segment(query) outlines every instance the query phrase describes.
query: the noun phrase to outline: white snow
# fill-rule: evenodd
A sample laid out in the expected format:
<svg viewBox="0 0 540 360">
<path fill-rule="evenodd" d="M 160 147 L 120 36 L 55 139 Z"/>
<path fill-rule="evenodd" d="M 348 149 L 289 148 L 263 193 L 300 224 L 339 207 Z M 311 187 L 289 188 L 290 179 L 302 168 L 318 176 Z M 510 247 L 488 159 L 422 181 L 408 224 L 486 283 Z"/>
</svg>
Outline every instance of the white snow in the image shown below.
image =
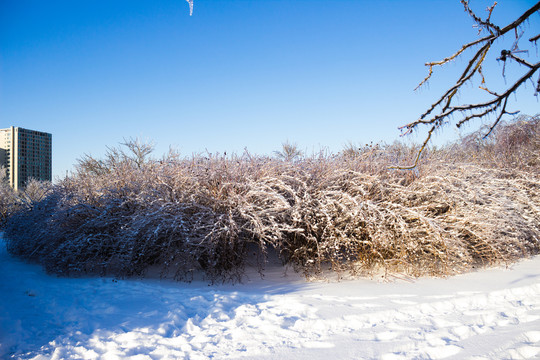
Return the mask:
<svg viewBox="0 0 540 360">
<path fill-rule="evenodd" d="M 397 279 L 393 283 L 366 279 L 349 281 L 308 283 L 295 274 L 284 277 L 276 271 L 263 280 L 254 275 L 245 284 L 210 286 L 202 281 L 189 284 L 155 280 L 117 280 L 110 278 L 60 278 L 46 275 L 39 266 L 27 264 L 7 254 L 4 244 L 0 242 L 0 358 L 35 359 L 252 359 L 515 359 L 540 358 L 540 257 L 525 260 L 508 268 L 491 269 L 444 279 L 423 278 L 412 282 Z"/>
</svg>

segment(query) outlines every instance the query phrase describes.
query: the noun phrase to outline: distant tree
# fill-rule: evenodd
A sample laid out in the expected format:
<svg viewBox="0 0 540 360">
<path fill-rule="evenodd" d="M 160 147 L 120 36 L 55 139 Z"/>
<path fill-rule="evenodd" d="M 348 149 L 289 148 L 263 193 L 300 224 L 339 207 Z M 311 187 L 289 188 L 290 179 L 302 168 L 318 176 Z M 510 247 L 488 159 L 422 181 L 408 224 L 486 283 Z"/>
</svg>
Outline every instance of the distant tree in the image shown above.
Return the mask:
<svg viewBox="0 0 540 360">
<path fill-rule="evenodd" d="M 412 132 L 420 126 L 429 126 L 428 133 L 416 157 L 414 164 L 403 168 L 412 168 L 416 166 L 422 152 L 430 140 L 434 132 L 455 118 L 458 119 L 456 124 L 458 128 L 472 120 L 495 116 L 495 120 L 487 127 L 484 137 L 487 137 L 500 122 L 504 115 L 513 115 L 517 113 L 507 110 L 508 98 L 529 80 L 533 83 L 535 97 L 540 93 L 540 77 L 536 81 L 532 78 L 540 68 L 538 49 L 530 52 L 519 47 L 520 41 L 526 32 L 531 32 L 531 29 L 526 27 L 527 21 L 533 14 L 540 12 L 540 1 L 533 5 L 520 16 L 503 28 L 491 22 L 491 16 L 498 2 L 487 8 L 487 16 L 484 20 L 472 10 L 468 0 L 461 0 L 465 10 L 472 18 L 478 31 L 479 38 L 464 45 L 452 55 L 440 61 L 425 63 L 429 68 L 428 76 L 418 85 L 417 89 L 426 83 L 431 77 L 436 66 L 442 66 L 454 60 L 467 50 L 475 48 L 470 54 L 464 70 L 454 85 L 445 91 L 417 120 L 405 125 L 401 129 L 404 135 Z M 482 70 L 486 59 L 503 62 L 503 77 L 506 61 L 515 61 L 522 66 L 522 76 L 510 83 L 503 89 L 498 91 L 488 88 Z M 460 103 L 455 97 L 465 85 L 475 81 L 480 82 L 479 88 L 489 94 L 490 100 L 478 103 Z M 512 37 L 512 44 L 503 50 L 498 55 L 490 56 L 493 44 L 498 40 L 502 41 L 504 34 Z M 536 46 L 540 37 L 540 33 L 533 33 L 528 35 L 528 44 Z M 520 54 L 536 55 L 535 63 L 525 60 Z M 532 29 L 533 32 L 540 29 Z"/>
<path fill-rule="evenodd" d="M 155 144 L 152 142 L 147 142 L 136 139 L 131 138 L 129 139 L 124 139 L 124 143 L 120 143 L 129 151 L 120 151 L 119 154 L 125 161 L 130 162 L 138 167 L 136 168 L 141 168 L 145 164 L 149 162 L 149 155 L 153 152 L 155 148 Z"/>
<path fill-rule="evenodd" d="M 91 155 L 86 154 L 78 160 L 76 167 L 77 171 L 81 174 L 102 175 L 108 173 L 113 169 L 126 166 L 140 169 L 146 164 L 151 162 L 150 156 L 155 148 L 154 142 L 147 142 L 136 139 L 130 138 L 124 139 L 124 143 L 119 144 L 123 147 L 107 147 L 107 151 L 105 155 L 105 159 L 97 159 Z"/>
<path fill-rule="evenodd" d="M 49 194 L 52 189 L 52 184 L 48 181 L 42 181 L 32 178 L 25 185 L 24 189 L 17 194 L 18 200 L 20 203 L 28 208 L 32 208 L 35 204 L 43 200 Z"/>
<path fill-rule="evenodd" d="M 303 153 L 298 147 L 298 145 L 294 143 L 290 143 L 289 141 L 282 143 L 282 150 L 280 151 L 275 151 L 276 156 L 281 159 L 288 162 L 296 160 L 302 157 Z"/>
</svg>

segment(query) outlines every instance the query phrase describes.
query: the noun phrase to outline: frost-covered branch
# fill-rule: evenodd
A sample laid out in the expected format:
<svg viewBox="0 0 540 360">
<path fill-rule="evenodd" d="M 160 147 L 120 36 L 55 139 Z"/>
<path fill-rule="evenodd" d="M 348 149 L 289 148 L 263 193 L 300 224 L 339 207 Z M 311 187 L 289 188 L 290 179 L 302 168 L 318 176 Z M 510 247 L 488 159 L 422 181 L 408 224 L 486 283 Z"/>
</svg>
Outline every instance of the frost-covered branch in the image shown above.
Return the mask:
<svg viewBox="0 0 540 360">
<path fill-rule="evenodd" d="M 495 119 L 486 134 L 487 137 L 502 119 L 504 115 L 517 113 L 507 111 L 508 98 L 528 80 L 532 78 L 540 68 L 540 61 L 532 62 L 527 61 L 516 54 L 525 51 L 519 49 L 518 44 L 524 32 L 519 33 L 524 22 L 529 19 L 531 15 L 540 11 L 540 2 L 536 3 L 515 20 L 502 28 L 491 21 L 491 16 L 497 3 L 488 8 L 486 20 L 479 17 L 471 8 L 468 0 L 461 0 L 465 10 L 473 19 L 479 29 L 479 34 L 486 31 L 488 34 L 464 45 L 452 55 L 440 61 L 425 63 L 428 68 L 428 75 L 421 82 L 417 88 L 421 87 L 432 77 L 434 68 L 438 66 L 442 66 L 454 60 L 466 51 L 478 46 L 477 50 L 473 52 L 464 70 L 458 80 L 416 120 L 400 128 L 404 135 L 409 134 L 421 126 L 429 125 L 429 130 L 425 140 L 413 165 L 399 168 L 414 168 L 418 163 L 421 154 L 431 139 L 435 131 L 451 121 L 455 117 L 461 117 L 456 124 L 458 128 L 473 119 L 484 118 L 490 115 L 495 115 Z M 514 44 L 509 48 L 501 51 L 500 56 L 495 60 L 504 62 L 509 61 L 514 61 L 524 66 L 525 70 L 522 76 L 510 85 L 503 91 L 497 92 L 487 88 L 482 70 L 486 59 L 494 60 L 489 55 L 495 41 L 512 31 L 515 35 Z M 469 103 L 463 104 L 457 103 L 456 96 L 463 86 L 471 82 L 477 77 L 481 78 L 479 88 L 492 96 L 490 100 L 480 103 Z M 536 89 L 535 96 L 540 92 L 540 77 L 535 85 Z M 532 43 L 536 43 L 540 35 L 535 35 L 528 40 Z"/>
</svg>

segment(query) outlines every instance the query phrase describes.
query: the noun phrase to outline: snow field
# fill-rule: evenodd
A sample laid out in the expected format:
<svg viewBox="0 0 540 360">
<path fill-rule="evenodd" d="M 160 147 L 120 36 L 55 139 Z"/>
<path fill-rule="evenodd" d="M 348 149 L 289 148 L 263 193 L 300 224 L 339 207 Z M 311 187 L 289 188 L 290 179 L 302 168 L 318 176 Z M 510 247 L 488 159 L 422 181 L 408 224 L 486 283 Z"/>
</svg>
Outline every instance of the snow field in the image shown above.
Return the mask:
<svg viewBox="0 0 540 360">
<path fill-rule="evenodd" d="M 4 275 L 0 285 L 0 358 L 31 359 L 277 359 L 435 359 L 532 359 L 540 357 L 540 257 L 524 261 L 509 269 L 492 269 L 445 279 L 420 279 L 412 283 L 399 281 L 388 283 L 366 280 L 306 283 L 295 274 L 283 278 L 279 271 L 262 280 L 253 275 L 245 284 L 212 286 L 199 282 L 190 284 L 153 280 L 118 280 L 110 278 L 86 278 L 70 279 L 47 276 L 38 266 L 26 264 L 8 255 L 2 246 L 0 253 L 0 269 Z"/>
</svg>

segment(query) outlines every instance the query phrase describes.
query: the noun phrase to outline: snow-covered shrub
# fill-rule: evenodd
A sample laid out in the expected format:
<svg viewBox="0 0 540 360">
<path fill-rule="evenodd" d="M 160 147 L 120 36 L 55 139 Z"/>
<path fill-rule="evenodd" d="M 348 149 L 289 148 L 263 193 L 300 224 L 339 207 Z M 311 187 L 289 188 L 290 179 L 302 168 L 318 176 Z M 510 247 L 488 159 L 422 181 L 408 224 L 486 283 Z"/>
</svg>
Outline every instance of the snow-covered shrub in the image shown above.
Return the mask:
<svg viewBox="0 0 540 360">
<path fill-rule="evenodd" d="M 516 169 L 522 169 L 532 171 L 537 171 L 540 166 L 540 114 L 533 116 L 524 115 L 517 117 L 514 121 L 503 122 L 493 130 L 489 136 L 485 138 L 487 127 L 483 128 L 464 137 L 461 141 L 446 148 L 445 150 L 449 157 L 456 158 L 458 156 L 460 161 L 465 161 L 478 163 L 492 167 Z"/>
<path fill-rule="evenodd" d="M 17 196 L 21 205 L 27 208 L 31 208 L 37 203 L 44 199 L 52 188 L 52 184 L 47 181 L 43 181 L 31 178 L 25 185 L 23 189 L 18 192 Z"/>
<path fill-rule="evenodd" d="M 0 167 L 0 229 L 4 226 L 8 218 L 21 209 L 29 209 L 37 202 L 41 201 L 45 197 L 51 186 L 50 182 L 45 181 L 41 181 L 34 179 L 30 179 L 23 189 L 16 191 L 10 186 L 7 180 L 5 169 Z"/>
<path fill-rule="evenodd" d="M 0 229 L 2 228 L 5 222 L 14 210 L 17 200 L 15 191 L 10 187 L 7 181 L 6 174 L 6 169 L 0 166 Z"/>
<path fill-rule="evenodd" d="M 389 166 L 414 158 L 417 149 L 400 144 L 368 146 L 353 154 L 303 156 L 292 161 L 252 155 L 211 155 L 182 158 L 172 152 L 158 160 L 148 157 L 153 147 L 129 140 L 123 148 L 111 148 L 101 161 L 86 155 L 80 162 L 75 174 L 57 184 L 40 200 L 10 216 L 5 228 L 8 248 L 12 253 L 41 263 L 51 272 L 68 275 L 89 273 L 122 276 L 141 276 L 151 269 L 159 269 L 163 276 L 189 280 L 194 272 L 204 272 L 210 280 L 241 280 L 246 263 L 256 264 L 262 272 L 269 251 L 276 252 L 281 259 L 311 277 L 330 267 L 340 273 L 349 272 L 354 275 L 381 270 L 403 272 L 414 276 L 450 274 L 467 270 L 473 267 L 511 261 L 538 252 L 540 241 L 540 179 L 538 164 L 528 160 L 528 167 L 499 166 L 499 162 L 489 161 L 492 147 L 499 146 L 497 140 L 477 147 L 473 157 L 469 144 L 426 151 L 421 165 L 413 171 L 390 170 Z M 533 157 L 530 142 L 516 141 L 517 149 Z"/>
</svg>

